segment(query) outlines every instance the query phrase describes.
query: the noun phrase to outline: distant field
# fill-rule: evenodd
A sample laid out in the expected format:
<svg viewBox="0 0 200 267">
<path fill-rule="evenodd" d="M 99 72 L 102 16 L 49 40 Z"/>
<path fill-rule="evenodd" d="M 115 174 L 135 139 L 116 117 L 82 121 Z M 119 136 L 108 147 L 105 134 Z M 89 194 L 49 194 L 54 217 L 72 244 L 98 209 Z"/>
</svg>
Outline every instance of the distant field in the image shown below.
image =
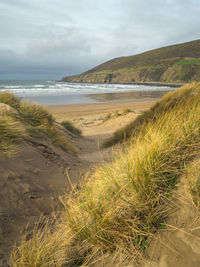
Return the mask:
<svg viewBox="0 0 200 267">
<path fill-rule="evenodd" d="M 175 63 L 174 66 L 181 65 L 189 65 L 196 64 L 200 64 L 200 59 L 188 59 L 190 60 L 185 59 L 183 60 L 182 60 L 178 62 Z"/>
</svg>

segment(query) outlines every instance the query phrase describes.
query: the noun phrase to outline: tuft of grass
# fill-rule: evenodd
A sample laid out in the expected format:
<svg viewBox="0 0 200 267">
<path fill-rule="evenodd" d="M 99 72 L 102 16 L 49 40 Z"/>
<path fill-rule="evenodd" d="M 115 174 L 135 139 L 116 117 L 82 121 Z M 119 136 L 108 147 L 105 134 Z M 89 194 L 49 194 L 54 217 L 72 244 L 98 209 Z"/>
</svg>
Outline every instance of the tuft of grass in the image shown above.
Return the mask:
<svg viewBox="0 0 200 267">
<path fill-rule="evenodd" d="M 62 126 L 72 133 L 76 135 L 81 136 L 82 134 L 82 132 L 79 128 L 75 127 L 71 121 L 65 121 L 67 120 L 61 122 L 61 124 Z"/>
<path fill-rule="evenodd" d="M 198 158 L 196 161 L 191 164 L 188 168 L 188 169 L 186 177 L 187 178 L 186 181 L 187 181 L 186 183 L 188 191 L 191 196 L 192 200 L 195 205 L 199 207 L 200 205 L 200 161 Z"/>
<path fill-rule="evenodd" d="M 113 113 L 107 113 L 104 118 L 103 121 L 103 123 L 112 118 L 118 117 L 120 116 L 124 116 L 128 114 L 129 112 L 133 112 L 129 109 L 128 108 L 124 109 L 124 110 L 120 112 L 121 111 L 117 110 Z"/>
<path fill-rule="evenodd" d="M 18 109 L 20 106 L 20 98 L 16 96 L 15 97 L 12 93 L 6 92 L 0 92 L 0 103 L 3 103 L 8 105 L 15 109 Z"/>
<path fill-rule="evenodd" d="M 53 125 L 54 120 L 52 115 L 43 107 L 38 104 L 34 104 L 27 102 L 21 102 L 19 107 L 17 108 L 18 114 L 18 119 L 19 119 L 25 123 L 26 123 L 34 127 L 35 127 L 46 124 L 51 125 Z"/>
<path fill-rule="evenodd" d="M 0 151 L 9 156 L 13 155 L 13 154 L 16 150 L 16 145 L 22 138 L 25 134 L 24 130 L 21 124 L 12 119 L 10 116 L 6 115 L 2 115 L 1 117 L 0 115 Z"/>
<path fill-rule="evenodd" d="M 111 118 L 112 116 L 112 114 L 111 113 L 107 113 L 104 118 L 103 121 L 104 122 L 105 122 Z"/>
<path fill-rule="evenodd" d="M 46 267 L 51 267 L 49 266 L 55 267 L 62 266 L 66 262 L 66 258 L 65 251 L 67 246 L 71 243 L 70 232 L 66 227 L 63 229 L 62 225 L 56 226 L 46 220 L 41 228 L 40 223 L 36 224 L 34 228 L 30 239 L 30 233 L 25 235 L 21 241 L 21 246 L 14 249 L 12 253 L 10 262 L 11 266 L 16 267 L 22 267 L 26 266 L 35 267 L 41 266 Z"/>
<path fill-rule="evenodd" d="M 122 115 L 126 115 L 131 112 L 132 112 L 132 110 L 128 108 L 127 108 L 122 111 Z"/>
<path fill-rule="evenodd" d="M 119 117 L 121 115 L 117 109 L 114 113 L 114 117 Z"/>
</svg>

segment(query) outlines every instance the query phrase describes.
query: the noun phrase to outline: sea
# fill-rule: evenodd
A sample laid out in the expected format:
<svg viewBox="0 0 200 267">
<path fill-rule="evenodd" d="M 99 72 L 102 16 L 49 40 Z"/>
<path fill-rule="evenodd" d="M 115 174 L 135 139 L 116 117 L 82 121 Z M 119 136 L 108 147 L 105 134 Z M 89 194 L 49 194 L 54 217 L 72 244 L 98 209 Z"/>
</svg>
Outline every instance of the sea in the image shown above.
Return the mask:
<svg viewBox="0 0 200 267">
<path fill-rule="evenodd" d="M 155 96 L 156 92 L 166 92 L 170 90 L 174 90 L 176 88 L 171 88 L 167 86 L 151 86 L 147 85 L 125 84 L 114 84 L 84 83 L 73 83 L 69 82 L 47 81 L 26 81 L 18 81 L 0 81 L 0 91 L 6 91 L 11 92 L 18 96 L 23 100 L 28 100 L 32 102 L 36 102 L 43 105 L 53 105 L 76 104 L 81 104 L 101 102 L 107 98 L 102 98 L 94 97 L 95 95 L 97 96 L 101 94 L 105 95 L 114 93 L 135 92 L 146 92 L 150 96 Z"/>
</svg>

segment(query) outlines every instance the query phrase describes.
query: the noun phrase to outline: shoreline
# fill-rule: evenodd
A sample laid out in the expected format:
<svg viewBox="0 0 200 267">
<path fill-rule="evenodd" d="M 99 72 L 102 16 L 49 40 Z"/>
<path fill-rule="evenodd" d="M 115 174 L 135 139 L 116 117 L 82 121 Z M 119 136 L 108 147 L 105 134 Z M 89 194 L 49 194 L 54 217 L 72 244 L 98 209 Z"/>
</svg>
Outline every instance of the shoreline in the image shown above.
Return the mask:
<svg viewBox="0 0 200 267">
<path fill-rule="evenodd" d="M 45 96 L 45 101 L 43 101 L 47 103 L 41 103 L 42 105 L 49 106 L 71 105 L 93 104 L 118 102 L 135 101 L 142 101 L 145 99 L 149 100 L 152 99 L 158 99 L 169 92 L 175 90 L 173 89 L 167 89 L 165 90 L 156 90 L 134 91 L 117 92 L 95 93 L 91 93 L 76 95 L 63 95 L 54 97 L 52 96 Z M 39 103 L 38 98 L 38 97 L 34 97 L 33 100 Z M 71 99 L 71 104 L 68 98 L 68 100 L 67 100 L 68 97 L 72 98 Z M 55 98 L 57 98 L 57 101 L 55 101 Z M 41 102 L 41 98 L 40 96 L 40 100 Z M 56 102 L 54 103 L 51 102 Z"/>
<path fill-rule="evenodd" d="M 178 88 L 186 84 L 184 83 L 172 83 L 158 82 L 154 81 L 156 82 L 139 82 L 123 83 L 114 83 L 110 82 L 112 83 L 102 82 L 88 82 L 72 81 L 67 81 L 59 80 L 55 82 L 71 83 L 73 83 L 77 84 L 75 83 L 86 84 L 111 84 L 132 85 L 139 85 L 156 86 L 165 86 L 173 88 Z"/>
<path fill-rule="evenodd" d="M 153 106 L 161 97 L 151 98 L 143 97 L 143 98 L 124 100 L 102 102 L 86 104 L 78 104 L 56 105 L 46 106 L 47 110 L 52 114 L 56 121 L 61 122 L 66 120 L 72 122 L 76 127 L 80 128 L 84 136 L 109 135 L 114 133 L 118 129 L 125 126 L 132 121 L 139 115 Z M 109 114 L 109 119 L 105 121 L 105 119 Z"/>
</svg>

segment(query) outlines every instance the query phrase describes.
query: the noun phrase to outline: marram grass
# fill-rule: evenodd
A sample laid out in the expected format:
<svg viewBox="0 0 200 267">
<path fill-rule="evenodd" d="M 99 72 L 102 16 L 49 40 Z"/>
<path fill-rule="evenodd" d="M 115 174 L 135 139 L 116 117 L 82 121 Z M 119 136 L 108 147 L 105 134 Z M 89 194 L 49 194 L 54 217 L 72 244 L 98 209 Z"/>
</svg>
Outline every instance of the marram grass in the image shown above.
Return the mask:
<svg viewBox="0 0 200 267">
<path fill-rule="evenodd" d="M 193 93 L 199 95 L 200 83 L 193 83 L 184 86 L 178 89 L 167 94 L 152 107 L 141 115 L 139 116 L 127 125 L 116 131 L 111 138 L 107 139 L 103 145 L 103 147 L 107 147 L 115 144 L 121 142 L 121 143 L 125 141 L 131 140 L 132 141 L 137 138 L 139 134 L 148 124 L 150 122 L 156 121 L 161 115 L 171 110 L 178 104 L 184 105 L 187 103 L 188 99 L 192 97 Z"/>
<path fill-rule="evenodd" d="M 0 92 L 0 103 L 3 103 L 8 105 L 15 109 L 19 108 L 20 106 L 20 98 L 16 97 L 14 94 L 4 91 L 6 92 Z"/>
<path fill-rule="evenodd" d="M 175 188 L 182 174 L 187 171 L 187 166 L 196 156 L 200 150 L 200 84 L 193 84 L 176 91 L 163 98 L 162 107 L 162 112 L 151 119 L 146 115 L 149 119 L 144 124 L 137 136 L 127 147 L 126 152 L 121 154 L 118 159 L 114 160 L 112 164 L 105 164 L 101 167 L 97 169 L 93 175 L 85 180 L 79 191 L 75 191 L 68 200 L 63 200 L 66 216 L 63 217 L 67 229 L 71 229 L 69 237 L 73 233 L 74 235 L 72 243 L 77 256 L 76 264 L 66 264 L 71 262 L 70 246 L 65 246 L 65 252 L 66 258 L 62 265 L 57 264 L 57 266 L 89 266 L 92 260 L 98 260 L 98 257 L 108 257 L 117 253 L 123 255 L 124 261 L 128 259 L 132 260 L 148 246 L 148 238 L 154 234 L 159 228 L 163 228 L 169 210 L 168 203 L 172 189 Z M 22 256 L 27 253 L 22 242 L 18 249 L 17 257 L 12 258 L 13 262 L 20 262 L 19 266 L 51 266 L 46 263 L 45 259 L 38 265 L 25 265 Z M 194 179 L 191 188 L 196 188 L 200 181 Z M 83 254 L 82 250 L 83 244 L 86 247 Z M 166 109 L 164 113 L 164 105 L 166 105 Z M 13 255 L 17 255 L 14 250 Z M 121 266 L 125 266 L 122 261 Z M 60 254 L 59 249 L 56 253 Z"/>
<path fill-rule="evenodd" d="M 16 150 L 17 143 L 25 136 L 25 131 L 22 125 L 14 120 L 9 116 L 5 114 L 4 115 L 0 115 L 0 151 L 9 156 L 11 156 Z"/>
<path fill-rule="evenodd" d="M 61 266 L 66 260 L 65 251 L 71 242 L 72 236 L 70 232 L 71 230 L 61 225 L 57 225 L 53 223 L 49 223 L 48 221 L 44 221 L 42 227 L 39 225 L 42 223 L 38 223 L 33 229 L 32 238 L 27 238 L 28 234 L 24 236 L 21 242 L 21 246 L 16 248 L 12 253 L 12 258 L 10 262 L 12 267 L 24 267 L 28 266 L 35 267 L 50 267 L 48 266 L 57 267 Z"/>
<path fill-rule="evenodd" d="M 188 166 L 188 168 L 186 176 L 186 181 L 185 183 L 187 191 L 191 197 L 192 202 L 199 210 L 200 206 L 200 158 L 198 157 L 192 164 Z"/>
<path fill-rule="evenodd" d="M 181 105 L 175 107 L 173 111 L 166 113 L 162 116 L 153 124 L 150 123 L 146 130 L 145 134 L 141 134 L 135 144 L 129 148 L 126 154 L 112 164 L 104 166 L 95 173 L 83 187 L 77 198 L 71 199 L 68 203 L 67 213 L 71 227 L 76 231 L 81 238 L 87 238 L 94 244 L 104 247 L 112 251 L 116 247 L 118 243 L 124 243 L 124 247 L 127 251 L 130 243 L 135 243 L 135 248 L 143 244 L 147 237 L 155 231 L 164 220 L 166 216 L 163 203 L 167 196 L 167 192 L 175 186 L 180 175 L 184 170 L 185 164 L 193 158 L 200 148 L 200 103 L 197 99 L 193 101 L 188 101 L 186 108 Z"/>
<path fill-rule="evenodd" d="M 66 129 L 72 133 L 76 135 L 80 136 L 82 135 L 82 131 L 78 128 L 74 126 L 72 122 L 68 120 L 65 120 L 61 122 L 61 125 Z"/>
<path fill-rule="evenodd" d="M 6 152 L 7 154 L 14 151 L 14 143 L 20 139 L 16 137 L 21 133 L 19 125 L 24 125 L 24 129 L 27 133 L 27 135 L 38 138 L 42 137 L 46 137 L 50 139 L 53 144 L 60 147 L 65 151 L 75 151 L 74 147 L 58 129 L 55 128 L 53 116 L 41 105 L 23 101 L 20 101 L 20 99 L 12 94 L 7 92 L 0 92 L 0 103 L 4 103 L 11 106 L 15 110 L 7 112 L 7 116 L 8 126 L 5 125 L 5 119 L 0 122 L 1 126 L 0 127 L 4 127 L 5 129 L 2 128 L 0 135 L 1 139 L 0 150 L 4 153 Z M 12 139 L 11 136 L 11 130 L 12 132 Z M 10 138 L 7 137 L 10 136 Z"/>
</svg>

